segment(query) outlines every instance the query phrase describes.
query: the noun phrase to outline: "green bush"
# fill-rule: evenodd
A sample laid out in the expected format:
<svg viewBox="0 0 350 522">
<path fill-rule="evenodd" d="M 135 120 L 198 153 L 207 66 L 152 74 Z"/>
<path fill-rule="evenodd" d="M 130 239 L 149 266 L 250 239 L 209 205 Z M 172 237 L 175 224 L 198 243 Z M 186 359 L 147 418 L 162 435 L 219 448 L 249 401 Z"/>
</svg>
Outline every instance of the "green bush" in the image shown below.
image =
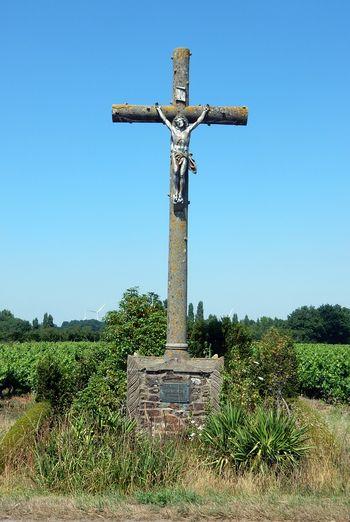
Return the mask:
<svg viewBox="0 0 350 522">
<path fill-rule="evenodd" d="M 72 361 L 61 360 L 57 355 L 50 354 L 46 354 L 39 360 L 37 368 L 36 387 L 37 399 L 40 401 L 47 401 L 56 409 L 63 409 L 68 407 L 71 403 L 76 392 L 75 387 L 75 368 L 72 368 Z"/>
<path fill-rule="evenodd" d="M 220 472 L 226 469 L 233 468 L 237 469 L 241 468 L 256 471 L 264 471 L 273 465 L 278 471 L 293 467 L 308 450 L 307 441 L 307 428 L 298 426 L 294 417 L 286 414 L 283 410 L 274 410 L 258 409 L 253 413 L 243 414 L 242 410 L 234 406 L 226 405 L 220 413 L 209 416 L 200 436 L 201 441 L 209 451 L 210 455 L 208 462 Z"/>
<path fill-rule="evenodd" d="M 122 367 L 126 368 L 127 355 L 137 352 L 141 355 L 160 355 L 164 353 L 166 336 L 166 311 L 163 304 L 155 293 L 141 294 L 135 287 L 125 292 L 119 305 L 119 310 L 110 312 L 106 316 L 104 333 L 103 331 L 104 339 L 115 344 L 116 350 L 120 358 L 120 363 Z"/>
<path fill-rule="evenodd" d="M 114 372 L 110 372 L 106 374 L 102 374 L 92 375 L 86 387 L 77 393 L 72 405 L 72 410 L 77 413 L 81 413 L 89 415 L 97 419 L 101 422 L 108 422 L 112 412 L 119 411 L 122 407 L 125 399 L 126 391 L 126 371 L 117 370 Z"/>
<path fill-rule="evenodd" d="M 298 370 L 300 385 L 300 391 L 304 394 L 310 397 L 321 398 L 330 401 L 350 402 L 350 345 L 303 344 L 298 344 L 297 349 Z"/>
<path fill-rule="evenodd" d="M 226 349 L 224 379 L 222 397 L 224 402 L 227 402 L 247 408 L 253 408 L 260 400 L 256 371 L 256 365 L 254 364 L 252 340 L 249 332 L 247 328 L 240 324 L 230 324 L 226 333 Z"/>
<path fill-rule="evenodd" d="M 307 442 L 308 438 L 306 426 L 298 427 L 294 417 L 287 414 L 281 410 L 268 410 L 258 409 L 248 420 L 245 426 L 240 427 L 236 433 L 234 458 L 236 463 L 240 467 L 248 468 L 252 470 L 267 471 L 271 466 L 279 470 L 285 470 L 295 465 L 307 452 L 309 448 Z"/>
<path fill-rule="evenodd" d="M 34 403 L 17 421 L 16 421 L 2 438 L 0 441 L 0 472 L 2 471 L 6 463 L 13 460 L 20 455 L 21 451 L 26 450 L 33 445 L 35 437 L 43 422 L 51 413 L 51 405 L 47 402 Z"/>
<path fill-rule="evenodd" d="M 231 326 L 228 337 L 229 341 L 225 363 L 223 394 L 224 401 L 230 402 L 249 409 L 254 409 L 258 404 L 268 402 L 279 405 L 286 399 L 295 396 L 298 390 L 298 378 L 296 353 L 291 337 L 273 327 L 269 330 L 260 341 L 253 343 L 248 330 L 243 326 L 239 324 Z"/>
<path fill-rule="evenodd" d="M 210 447 L 210 463 L 221 472 L 226 468 L 233 464 L 235 451 L 234 445 L 237 431 L 239 427 L 245 423 L 245 417 L 242 409 L 229 403 L 224 405 L 219 413 L 208 416 L 205 426 L 200 435 L 202 441 L 205 445 Z"/>
<path fill-rule="evenodd" d="M 264 400 L 270 400 L 280 405 L 283 400 L 287 398 L 294 397 L 298 391 L 298 381 L 297 360 L 295 348 L 291 337 L 273 327 L 262 337 L 261 341 L 257 342 L 254 347 L 254 359 L 255 367 L 254 371 L 257 376 L 256 382 L 258 386 L 260 396 Z"/>
<path fill-rule="evenodd" d="M 57 410 L 66 410 L 72 403 L 77 394 L 87 386 L 91 376 L 96 375 L 100 367 L 110 354 L 110 348 L 103 346 L 92 346 L 80 353 L 66 353 L 62 352 L 54 353 L 45 353 L 37 364 L 37 370 L 35 388 L 38 400 L 48 400 Z"/>
</svg>

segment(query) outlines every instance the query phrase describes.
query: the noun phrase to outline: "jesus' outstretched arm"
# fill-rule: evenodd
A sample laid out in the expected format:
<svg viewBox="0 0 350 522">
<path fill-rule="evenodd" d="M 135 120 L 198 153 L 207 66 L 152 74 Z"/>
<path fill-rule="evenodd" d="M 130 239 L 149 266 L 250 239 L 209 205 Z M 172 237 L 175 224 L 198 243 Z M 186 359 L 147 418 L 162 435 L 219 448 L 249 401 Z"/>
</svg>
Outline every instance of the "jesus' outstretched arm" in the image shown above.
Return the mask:
<svg viewBox="0 0 350 522">
<path fill-rule="evenodd" d="M 208 105 L 207 104 L 203 111 L 199 117 L 193 124 L 188 127 L 189 132 L 192 132 L 198 125 L 204 121 L 206 115 L 209 111 L 210 110 L 210 106 Z"/>
<path fill-rule="evenodd" d="M 161 108 L 157 103 L 155 106 L 158 113 L 161 119 L 166 126 L 171 130 L 172 128 L 170 121 L 166 118 Z"/>
</svg>

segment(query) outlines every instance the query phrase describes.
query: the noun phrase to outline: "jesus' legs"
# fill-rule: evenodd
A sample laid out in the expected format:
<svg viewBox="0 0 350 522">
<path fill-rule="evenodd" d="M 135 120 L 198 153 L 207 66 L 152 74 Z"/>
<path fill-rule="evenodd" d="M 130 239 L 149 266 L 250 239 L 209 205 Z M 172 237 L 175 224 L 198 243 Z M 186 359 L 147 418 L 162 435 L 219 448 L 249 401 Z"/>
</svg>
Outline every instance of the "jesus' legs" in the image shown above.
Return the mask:
<svg viewBox="0 0 350 522">
<path fill-rule="evenodd" d="M 186 174 L 188 163 L 187 159 L 183 159 L 180 169 L 179 191 L 179 198 L 178 198 L 181 203 L 184 201 L 184 191 L 186 178 Z"/>
</svg>

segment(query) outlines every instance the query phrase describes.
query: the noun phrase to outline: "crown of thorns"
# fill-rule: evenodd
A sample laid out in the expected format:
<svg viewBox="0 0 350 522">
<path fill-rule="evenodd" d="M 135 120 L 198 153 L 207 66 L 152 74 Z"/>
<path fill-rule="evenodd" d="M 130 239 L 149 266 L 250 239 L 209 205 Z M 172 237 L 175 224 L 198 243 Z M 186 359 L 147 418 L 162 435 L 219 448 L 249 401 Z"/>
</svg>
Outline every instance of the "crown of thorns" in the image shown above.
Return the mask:
<svg viewBox="0 0 350 522">
<path fill-rule="evenodd" d="M 189 124 L 188 120 L 185 115 L 180 114 L 176 116 L 173 121 L 176 125 L 179 120 L 183 120 L 185 123 L 187 127 Z"/>
</svg>

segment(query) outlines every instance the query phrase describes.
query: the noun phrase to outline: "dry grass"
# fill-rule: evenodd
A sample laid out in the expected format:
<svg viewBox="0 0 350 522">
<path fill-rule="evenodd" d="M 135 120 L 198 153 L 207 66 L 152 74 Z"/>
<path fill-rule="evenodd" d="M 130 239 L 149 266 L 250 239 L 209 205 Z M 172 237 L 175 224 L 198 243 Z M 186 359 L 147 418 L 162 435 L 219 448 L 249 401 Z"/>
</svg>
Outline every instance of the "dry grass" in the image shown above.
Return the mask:
<svg viewBox="0 0 350 522">
<path fill-rule="evenodd" d="M 281 496 L 248 497 L 236 498 L 219 495 L 215 498 L 203 498 L 201 502 L 197 504 L 185 503 L 163 507 L 151 505 L 141 505 L 134 501 L 116 496 L 101 496 L 97 497 L 85 496 L 78 497 L 46 496 L 34 495 L 29 498 L 19 496 L 10 499 L 0 500 L 0 510 L 2 519 L 23 520 L 131 520 L 159 521 L 168 520 L 190 520 L 194 521 L 207 520 L 262 521 L 348 521 L 350 517 L 350 508 L 347 499 L 311 497 Z"/>
<path fill-rule="evenodd" d="M 23 395 L 16 397 L 11 397 L 0 399 L 0 437 L 7 432 L 9 428 L 13 425 L 17 418 L 21 416 L 33 400 L 31 395 Z"/>
</svg>

